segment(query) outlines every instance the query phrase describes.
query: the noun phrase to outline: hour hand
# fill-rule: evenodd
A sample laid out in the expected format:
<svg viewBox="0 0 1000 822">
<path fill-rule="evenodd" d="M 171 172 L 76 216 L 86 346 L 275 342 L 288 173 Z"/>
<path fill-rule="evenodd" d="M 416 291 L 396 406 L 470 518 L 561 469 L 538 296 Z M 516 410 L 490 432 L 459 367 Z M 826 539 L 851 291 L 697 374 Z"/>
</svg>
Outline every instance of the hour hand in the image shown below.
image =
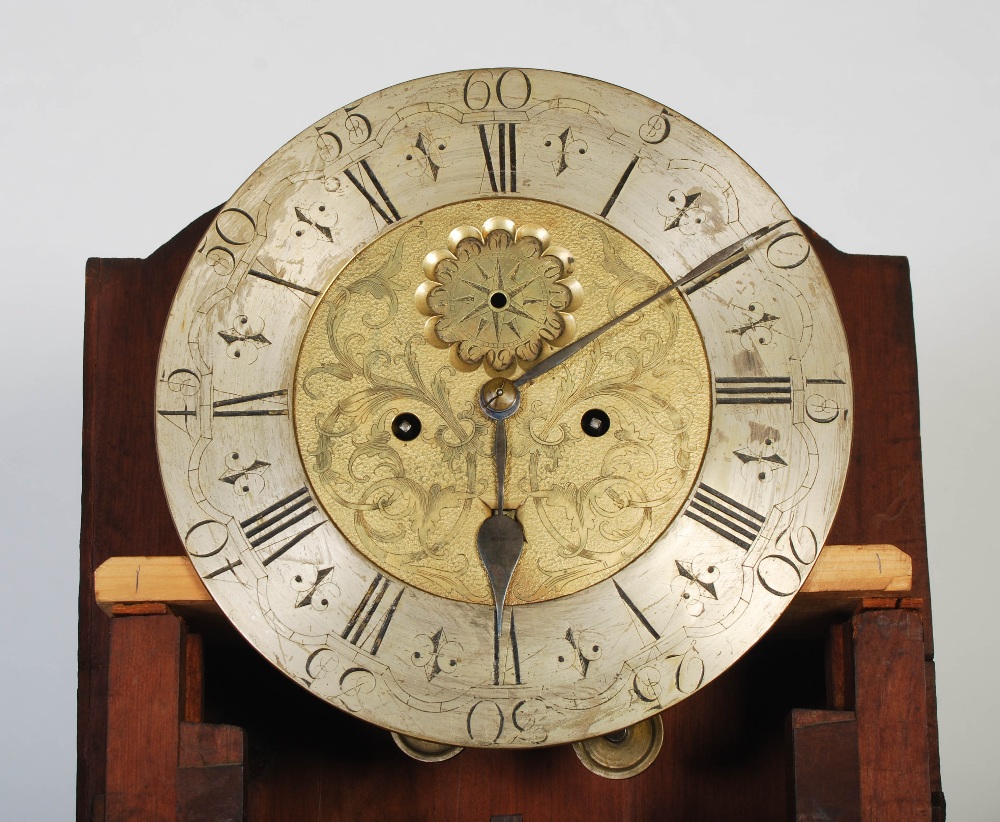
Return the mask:
<svg viewBox="0 0 1000 822">
<path fill-rule="evenodd" d="M 519 405 L 519 394 L 511 381 L 500 378 L 486 382 L 480 393 L 480 404 L 485 414 L 495 421 L 494 454 L 497 478 L 497 508 L 480 526 L 477 536 L 477 549 L 489 580 L 495 608 L 494 641 L 494 684 L 499 684 L 499 649 L 503 628 L 503 609 L 512 576 L 524 546 L 524 536 L 520 523 L 504 514 L 504 488 L 507 447 L 505 419 L 516 411 Z"/>
</svg>

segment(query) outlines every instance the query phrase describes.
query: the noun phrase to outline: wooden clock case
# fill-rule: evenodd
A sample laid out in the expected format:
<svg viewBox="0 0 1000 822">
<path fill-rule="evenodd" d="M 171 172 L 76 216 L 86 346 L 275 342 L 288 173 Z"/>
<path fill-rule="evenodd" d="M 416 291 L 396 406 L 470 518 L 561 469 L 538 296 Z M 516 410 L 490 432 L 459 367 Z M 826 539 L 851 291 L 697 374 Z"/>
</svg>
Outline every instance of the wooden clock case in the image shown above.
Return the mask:
<svg viewBox="0 0 1000 822">
<path fill-rule="evenodd" d="M 77 819 L 98 822 L 129 820 L 505 820 L 762 820 L 878 820 L 908 822 L 944 819 L 937 745 L 932 631 L 926 549 L 912 303 L 906 258 L 846 255 L 808 231 L 833 286 L 849 342 L 855 383 L 853 452 L 842 501 L 828 543 L 896 545 L 912 559 L 912 588 L 906 598 L 813 599 L 787 616 L 728 672 L 662 715 L 666 739 L 658 759 L 640 776 L 614 782 L 584 770 L 570 746 L 525 751 L 468 749 L 449 761 L 429 764 L 411 760 L 396 747 L 387 732 L 333 709 L 287 679 L 251 648 L 219 614 L 159 603 L 115 607 L 111 620 L 95 603 L 94 571 L 111 556 L 183 556 L 160 482 L 153 435 L 153 386 L 161 330 L 183 269 L 216 210 L 195 221 L 146 259 L 92 259 L 87 263 L 79 648 Z"/>
</svg>

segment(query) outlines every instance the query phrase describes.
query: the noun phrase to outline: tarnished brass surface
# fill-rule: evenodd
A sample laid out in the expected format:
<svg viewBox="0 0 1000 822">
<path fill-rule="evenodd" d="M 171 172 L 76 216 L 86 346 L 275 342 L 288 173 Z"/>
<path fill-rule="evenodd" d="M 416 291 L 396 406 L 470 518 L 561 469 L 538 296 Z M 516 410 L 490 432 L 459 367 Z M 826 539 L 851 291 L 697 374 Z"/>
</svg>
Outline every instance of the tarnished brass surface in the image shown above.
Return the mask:
<svg viewBox="0 0 1000 822">
<path fill-rule="evenodd" d="M 578 741 L 572 745 L 582 764 L 597 775 L 611 779 L 626 779 L 640 774 L 650 766 L 659 754 L 663 740 L 663 729 L 661 717 L 657 714 L 613 734 Z"/>
<path fill-rule="evenodd" d="M 539 226 L 520 226 L 502 217 L 486 221 L 481 230 L 473 226 L 457 226 L 449 235 L 447 248 L 430 251 L 423 262 L 427 279 L 416 291 L 417 310 L 430 317 L 424 325 L 426 338 L 433 345 L 451 349 L 452 363 L 460 370 L 474 370 L 481 362 L 488 373 L 512 375 L 519 364 L 524 367 L 542 358 L 551 349 L 572 340 L 576 326 L 571 311 L 581 303 L 582 290 L 578 281 L 570 276 L 575 261 L 568 250 L 550 245 L 549 233 Z"/>
<path fill-rule="evenodd" d="M 462 747 L 433 742 L 393 732 L 391 735 L 397 747 L 407 755 L 416 760 L 423 762 L 439 762 L 448 760 L 456 756 L 464 750 Z"/>
<path fill-rule="evenodd" d="M 314 310 L 301 348 L 294 383 L 294 424 L 301 455 L 316 496 L 347 539 L 385 571 L 427 592 L 468 602 L 491 603 L 486 576 L 476 553 L 476 532 L 497 502 L 492 459 L 492 425 L 478 406 L 478 394 L 490 371 L 514 374 L 574 328 L 583 335 L 670 281 L 660 266 L 632 241 L 600 221 L 560 205 L 523 199 L 491 198 L 444 206 L 386 232 L 357 254 L 333 281 Z M 687 498 L 702 459 L 711 417 L 709 372 L 701 337 L 685 301 L 672 294 L 522 392 L 521 407 L 507 422 L 508 450 L 506 508 L 516 510 L 527 540 L 510 589 L 509 604 L 537 602 L 572 593 L 607 578 L 644 551 L 671 522 Z M 590 408 L 609 414 L 614 433 L 601 437 L 586 436 L 580 421 Z M 404 442 L 390 434 L 391 421 L 403 412 L 421 419 L 421 434 Z M 424 335 L 425 313 L 454 355 L 450 357 Z"/>
</svg>

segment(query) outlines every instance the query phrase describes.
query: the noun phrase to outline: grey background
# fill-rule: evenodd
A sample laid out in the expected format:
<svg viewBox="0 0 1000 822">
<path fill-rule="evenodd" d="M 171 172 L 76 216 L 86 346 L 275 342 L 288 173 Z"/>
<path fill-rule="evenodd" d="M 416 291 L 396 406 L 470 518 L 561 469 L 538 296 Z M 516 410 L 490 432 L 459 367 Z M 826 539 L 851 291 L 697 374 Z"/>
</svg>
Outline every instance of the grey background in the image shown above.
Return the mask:
<svg viewBox="0 0 1000 822">
<path fill-rule="evenodd" d="M 64 820 L 73 816 L 75 757 L 75 691 L 84 263 L 88 256 L 146 256 L 191 220 L 224 200 L 278 146 L 326 113 L 371 91 L 420 75 L 476 66 L 519 65 L 566 70 L 614 82 L 660 100 L 717 134 L 753 165 L 795 213 L 844 251 L 906 255 L 911 260 L 919 359 L 928 532 L 935 617 L 944 784 L 952 820 L 1000 819 L 1000 796 L 995 787 L 997 640 L 995 589 L 1000 563 L 995 524 L 1000 434 L 995 331 L 998 297 L 998 62 L 994 40 L 1000 19 L 995 3 L 917 1 L 817 4 L 778 2 L 534 2 L 284 3 L 6 3 L 0 16 L 0 252 L 2 380 L 0 474 L 0 621 L 4 661 L 0 673 L 0 817 L 13 820 Z"/>
</svg>

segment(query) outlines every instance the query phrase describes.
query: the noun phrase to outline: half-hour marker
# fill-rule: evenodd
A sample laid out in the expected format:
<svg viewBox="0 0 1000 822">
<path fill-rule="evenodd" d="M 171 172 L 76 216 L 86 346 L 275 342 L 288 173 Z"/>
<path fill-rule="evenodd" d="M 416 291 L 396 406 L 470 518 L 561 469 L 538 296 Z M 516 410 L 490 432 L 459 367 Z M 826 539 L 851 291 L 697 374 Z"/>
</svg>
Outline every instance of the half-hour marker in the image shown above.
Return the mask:
<svg viewBox="0 0 1000 822">
<path fill-rule="evenodd" d="M 618 594 L 623 602 L 636 618 L 639 622 L 652 636 L 656 640 L 660 640 L 660 635 L 651 624 L 646 617 L 621 587 L 616 580 L 612 580 Z"/>
<path fill-rule="evenodd" d="M 704 592 L 714 599 L 718 600 L 718 596 L 714 582 L 708 581 L 707 583 L 695 570 L 692 563 L 675 560 L 675 566 L 678 574 L 696 585 Z M 709 566 L 707 571 L 710 575 L 714 570 L 714 566 Z"/>
<path fill-rule="evenodd" d="M 382 219 L 388 225 L 400 220 L 401 216 L 394 205 L 366 159 L 362 159 L 359 164 L 360 170 L 357 175 L 349 168 L 344 168 L 344 173 L 355 187 L 359 190 L 369 203 L 372 208 Z M 363 184 L 363 175 L 368 177 L 374 190 L 375 195 Z"/>
<path fill-rule="evenodd" d="M 765 517 L 750 508 L 705 484 L 701 483 L 686 511 L 685 515 L 745 550 L 749 550 L 765 522 Z"/>
<path fill-rule="evenodd" d="M 481 145 L 484 154 L 486 171 L 492 191 L 498 193 L 517 192 L 516 124 L 501 122 L 496 124 L 494 129 L 497 155 L 495 163 L 490 143 L 490 137 L 484 123 L 478 126 Z"/>
<path fill-rule="evenodd" d="M 257 548 L 283 535 L 286 531 L 312 514 L 317 510 L 307 489 L 304 487 L 283 498 L 254 515 L 240 522 L 240 527 L 252 547 Z M 324 523 L 320 522 L 309 526 L 278 545 L 261 563 L 266 566 L 280 557 Z"/>
<path fill-rule="evenodd" d="M 213 402 L 213 417 L 276 416 L 287 416 L 287 388 L 273 391 L 234 397 Z M 278 407 L 266 407 L 275 399 L 278 403 Z"/>
<path fill-rule="evenodd" d="M 616 202 L 630 176 L 639 160 L 639 155 L 635 155 L 626 168 L 600 214 L 600 216 L 606 218 Z"/>
<path fill-rule="evenodd" d="M 394 616 L 405 589 L 401 589 L 394 598 L 385 596 L 392 582 L 379 572 L 373 580 L 352 615 L 341 635 L 343 639 L 375 656 L 379 649 Z"/>
<path fill-rule="evenodd" d="M 514 613 L 512 609 L 510 624 L 511 645 L 513 658 L 515 677 L 515 681 L 518 685 L 522 684 L 520 666 L 518 646 L 515 625 Z"/>
<path fill-rule="evenodd" d="M 283 286 L 287 288 L 314 296 L 319 296 L 320 292 L 316 290 L 309 288 L 260 270 L 250 269 L 247 274 L 254 277 Z"/>
<path fill-rule="evenodd" d="M 789 377 L 717 377 L 715 381 L 716 395 L 716 405 L 729 404 L 768 404 L 791 405 L 791 381 Z"/>
</svg>

